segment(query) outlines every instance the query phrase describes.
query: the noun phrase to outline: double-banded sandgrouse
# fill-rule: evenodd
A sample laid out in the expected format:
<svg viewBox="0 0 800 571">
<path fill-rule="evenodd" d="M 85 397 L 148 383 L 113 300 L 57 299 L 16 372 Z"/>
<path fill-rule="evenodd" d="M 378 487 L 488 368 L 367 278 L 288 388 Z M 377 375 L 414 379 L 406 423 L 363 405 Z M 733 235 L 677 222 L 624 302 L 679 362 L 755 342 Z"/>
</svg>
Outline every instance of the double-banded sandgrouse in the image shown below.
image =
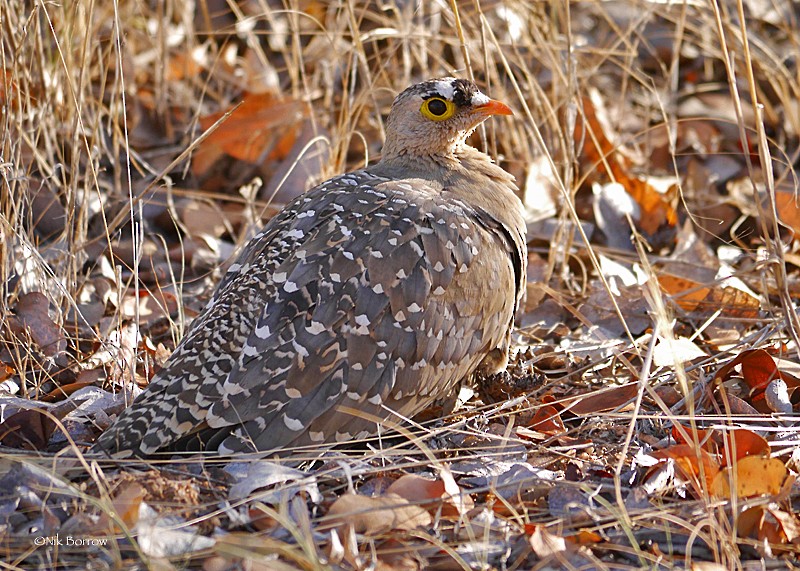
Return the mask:
<svg viewBox="0 0 800 571">
<path fill-rule="evenodd" d="M 479 369 L 490 374 L 506 366 L 514 315 L 524 289 L 526 270 L 525 227 L 513 177 L 465 142 L 469 134 L 490 115 L 511 115 L 510 107 L 483 94 L 472 81 L 443 77 L 414 85 L 397 95 L 385 124 L 386 138 L 381 160 L 373 166 L 330 179 L 293 200 L 254 237 L 226 273 L 211 300 L 163 368 L 144 391 L 101 436 L 93 448 L 120 456 L 146 456 L 196 437 L 205 449 L 228 453 L 247 451 L 281 451 L 299 445 L 330 444 L 377 433 L 376 418 L 396 422 L 414 415 L 451 393 L 458 383 Z"/>
</svg>

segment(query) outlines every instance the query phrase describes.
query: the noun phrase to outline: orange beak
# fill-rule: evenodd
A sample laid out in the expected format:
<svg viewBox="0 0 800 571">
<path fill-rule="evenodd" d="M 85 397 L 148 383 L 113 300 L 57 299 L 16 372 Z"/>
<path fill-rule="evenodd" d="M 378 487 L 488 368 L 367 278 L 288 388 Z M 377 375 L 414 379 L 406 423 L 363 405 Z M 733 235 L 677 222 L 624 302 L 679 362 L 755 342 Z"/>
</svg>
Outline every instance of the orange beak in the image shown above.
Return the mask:
<svg viewBox="0 0 800 571">
<path fill-rule="evenodd" d="M 511 108 L 504 103 L 496 100 L 490 100 L 487 103 L 474 107 L 474 112 L 488 116 L 497 115 L 513 115 Z"/>
</svg>

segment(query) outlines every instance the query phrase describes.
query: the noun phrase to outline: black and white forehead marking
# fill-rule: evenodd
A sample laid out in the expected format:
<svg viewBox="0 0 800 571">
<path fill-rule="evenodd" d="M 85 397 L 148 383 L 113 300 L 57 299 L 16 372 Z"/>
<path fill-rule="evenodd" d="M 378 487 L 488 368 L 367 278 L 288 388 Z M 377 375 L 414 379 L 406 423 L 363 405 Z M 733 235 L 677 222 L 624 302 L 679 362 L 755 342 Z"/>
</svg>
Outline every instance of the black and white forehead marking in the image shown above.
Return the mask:
<svg viewBox="0 0 800 571">
<path fill-rule="evenodd" d="M 441 97 L 454 103 L 458 106 L 471 106 L 481 105 L 489 102 L 489 98 L 481 92 L 473 82 L 465 79 L 447 78 L 442 78 L 424 82 L 417 86 L 421 93 L 421 97 L 425 100 L 435 97 Z"/>
</svg>

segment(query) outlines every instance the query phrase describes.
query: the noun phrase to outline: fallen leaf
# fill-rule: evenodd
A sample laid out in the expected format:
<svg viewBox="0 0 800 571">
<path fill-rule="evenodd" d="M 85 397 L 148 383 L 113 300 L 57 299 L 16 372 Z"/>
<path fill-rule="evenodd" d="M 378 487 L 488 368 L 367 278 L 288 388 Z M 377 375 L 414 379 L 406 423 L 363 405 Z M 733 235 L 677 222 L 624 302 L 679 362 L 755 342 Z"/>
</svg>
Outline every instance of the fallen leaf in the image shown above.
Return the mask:
<svg viewBox="0 0 800 571">
<path fill-rule="evenodd" d="M 139 290 L 138 295 L 125 295 L 120 306 L 120 315 L 126 319 L 139 319 L 138 323 L 142 324 L 151 323 L 163 317 L 167 317 L 176 313 L 178 309 L 178 301 L 176 296 L 172 293 L 160 288 L 150 291 L 143 289 Z"/>
<path fill-rule="evenodd" d="M 16 373 L 15 369 L 11 367 L 9 363 L 0 362 L 0 382 L 4 381 Z"/>
<path fill-rule="evenodd" d="M 693 342 L 687 338 L 683 337 L 679 337 L 672 339 L 661 338 L 655 347 L 653 353 L 653 358 L 654 362 L 657 367 L 674 367 L 691 361 L 695 359 L 707 357 L 706 353 L 702 350 Z"/>
<path fill-rule="evenodd" d="M 737 533 L 739 537 L 755 539 L 760 543 L 767 542 L 773 545 L 788 544 L 795 544 L 800 536 L 800 524 L 796 515 L 777 508 L 774 504 L 753 506 L 743 511 L 737 518 Z"/>
<path fill-rule="evenodd" d="M 563 407 L 576 415 L 583 416 L 615 409 L 629 402 L 635 398 L 638 392 L 638 383 L 634 382 L 627 384 L 592 392 L 585 395 L 580 395 L 562 401 Z"/>
<path fill-rule="evenodd" d="M 767 458 L 759 456 L 748 456 L 719 472 L 715 477 L 710 488 L 713 495 L 722 498 L 730 498 L 732 486 L 734 484 L 737 498 L 744 498 L 761 495 L 776 495 L 780 491 L 787 474 L 787 469 L 783 462 L 775 458 Z"/>
<path fill-rule="evenodd" d="M 536 525 L 530 536 L 530 544 L 533 551 L 539 558 L 546 558 L 562 552 L 566 551 L 567 547 L 566 541 L 563 537 L 552 534 L 542 525 Z"/>
<path fill-rule="evenodd" d="M 672 427 L 671 434 L 678 444 L 698 445 L 708 452 L 721 457 L 721 467 L 727 466 L 730 460 L 734 462 L 748 456 L 768 456 L 770 452 L 770 445 L 763 437 L 747 429 L 735 429 L 728 431 L 712 429 L 707 430 L 697 429 L 697 441 L 687 440 L 687 436 L 691 436 L 692 432 L 691 428 L 677 424 Z"/>
<path fill-rule="evenodd" d="M 772 412 L 766 401 L 764 393 L 770 382 L 777 379 L 783 380 L 786 384 L 788 391 L 793 391 L 800 386 L 800 380 L 791 374 L 780 372 L 774 358 L 764 349 L 745 350 L 720 369 L 714 377 L 724 382 L 732 375 L 735 367 L 741 366 L 741 375 L 751 390 L 750 399 L 753 406 L 762 413 L 768 413 Z"/>
<path fill-rule="evenodd" d="M 794 191 L 776 190 L 775 195 L 775 199 L 776 209 L 781 222 L 793 229 L 796 235 L 800 235 L 800 205 L 798 205 L 796 193 Z"/>
<path fill-rule="evenodd" d="M 702 485 L 704 477 L 705 486 L 709 488 L 720 470 L 718 461 L 707 451 L 688 444 L 677 444 L 662 450 L 653 451 L 651 456 L 658 459 L 672 459 L 681 473 L 695 485 Z"/>
<path fill-rule="evenodd" d="M 200 176 L 207 172 L 220 157 L 226 154 L 236 159 L 251 163 L 255 163 L 264 160 L 283 158 L 289 153 L 296 137 L 300 122 L 305 114 L 305 107 L 302 102 L 269 93 L 253 94 L 245 93 L 241 104 L 230 109 L 200 118 L 200 124 L 203 129 L 208 129 L 229 111 L 231 115 L 203 140 L 194 155 L 191 168 L 194 174 Z"/>
<path fill-rule="evenodd" d="M 552 435 L 564 433 L 566 429 L 562 420 L 558 409 L 552 405 L 546 405 L 538 408 L 533 416 L 527 424 L 528 428 L 545 434 Z"/>
<path fill-rule="evenodd" d="M 49 316 L 49 301 L 45 295 L 40 292 L 31 292 L 20 297 L 14 309 L 14 315 L 7 321 L 11 331 L 19 337 L 23 337 L 29 335 L 39 348 L 43 354 L 51 357 L 60 353 L 66 348 L 66 342 L 61 329 Z"/>
<path fill-rule="evenodd" d="M 679 307 L 688 313 L 715 312 L 719 310 L 727 317 L 737 317 L 751 319 L 758 317 L 761 310 L 760 301 L 753 295 L 736 287 L 723 285 L 715 281 L 710 284 L 700 283 L 690 278 L 659 272 L 657 279 L 661 287 Z"/>
<path fill-rule="evenodd" d="M 3 445 L 13 448 L 29 450 L 43 450 L 47 445 L 56 427 L 56 423 L 46 412 L 36 409 L 29 409 L 14 414 L 0 424 L 0 441 Z"/>
<path fill-rule="evenodd" d="M 324 523 L 320 525 L 321 530 L 337 527 L 341 529 L 351 525 L 356 533 L 371 536 L 379 535 L 392 530 L 406 531 L 430 525 L 432 521 L 431 515 L 423 507 L 413 504 L 407 500 L 395 494 L 389 494 L 375 498 L 349 493 L 340 497 L 331 505 Z"/>
<path fill-rule="evenodd" d="M 576 533 L 565 538 L 567 542 L 577 545 L 591 545 L 603 542 L 602 536 L 596 532 L 584 529 L 582 529 Z"/>
<path fill-rule="evenodd" d="M 139 519 L 140 508 L 146 493 L 145 489 L 139 484 L 135 482 L 127 482 L 112 500 L 114 519 L 108 512 L 102 512 L 97 524 L 95 527 L 99 530 L 112 530 L 116 533 L 122 532 L 117 522 L 121 522 L 130 531 L 137 523 Z"/>
<path fill-rule="evenodd" d="M 39 400 L 43 402 L 56 402 L 62 400 L 82 388 L 93 385 L 97 382 L 97 378 L 91 378 L 93 379 L 78 381 L 60 386 L 47 394 L 42 396 Z"/>
<path fill-rule="evenodd" d="M 395 494 L 411 502 L 426 508 L 432 515 L 440 510 L 443 517 L 458 517 L 471 509 L 474 504 L 469 495 L 462 492 L 449 472 L 443 471 L 442 478 L 434 480 L 413 474 L 407 474 L 400 477 L 391 484 L 386 491 L 387 494 Z"/>
<path fill-rule="evenodd" d="M 587 161 L 592 167 L 612 181 L 620 184 L 639 206 L 640 214 L 637 223 L 644 232 L 652 236 L 663 227 L 675 227 L 677 223 L 677 213 L 664 196 L 645 180 L 631 174 L 632 162 L 621 151 L 619 146 L 612 142 L 609 122 L 603 118 L 603 103 L 596 91 L 582 100 L 583 120 L 577 123 L 574 135 L 577 142 L 582 145 L 582 151 Z"/>
</svg>

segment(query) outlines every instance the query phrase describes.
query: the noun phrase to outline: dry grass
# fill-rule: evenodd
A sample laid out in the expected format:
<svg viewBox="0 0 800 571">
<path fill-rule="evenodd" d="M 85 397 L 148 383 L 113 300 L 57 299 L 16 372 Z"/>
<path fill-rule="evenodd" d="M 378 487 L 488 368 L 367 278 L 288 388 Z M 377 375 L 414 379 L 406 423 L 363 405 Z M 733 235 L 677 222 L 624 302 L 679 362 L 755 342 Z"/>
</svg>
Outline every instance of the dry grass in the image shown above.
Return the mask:
<svg viewBox="0 0 800 571">
<path fill-rule="evenodd" d="M 696 560 L 740 570 L 756 559 L 796 567 L 792 540 L 780 552 L 736 533 L 743 508 L 775 500 L 790 512 L 795 496 L 723 501 L 704 486 L 682 501 L 677 492 L 645 507 L 630 500 L 632 457 L 647 446 L 663 440 L 675 422 L 689 427 L 734 425 L 729 409 L 716 411 L 708 399 L 719 364 L 750 348 L 777 347 L 785 358 L 798 361 L 797 243 L 777 222 L 787 214 L 780 192 L 795 193 L 800 101 L 800 16 L 791 3 L 165 1 L 156 3 L 79 0 L 59 3 L 0 1 L 0 318 L 6 328 L 21 295 L 38 290 L 49 299 L 52 320 L 64 329 L 55 352 L 31 337 L 6 335 L 5 375 L 19 384 L 18 395 L 33 401 L 74 380 L 78 371 L 104 370 L 104 386 L 114 391 L 146 378 L 156 357 L 133 329 L 133 342 L 124 342 L 127 325 L 146 322 L 142 336 L 173 345 L 202 303 L 223 264 L 287 193 L 379 156 L 383 119 L 394 94 L 419 79 L 451 74 L 472 78 L 518 111 L 512 122 L 489 122 L 475 140 L 518 178 L 527 205 L 548 191 L 558 205 L 557 224 L 531 237 L 532 252 L 540 256 L 546 298 L 558 301 L 575 322 L 570 335 L 540 335 L 541 344 L 572 360 L 566 373 L 541 375 L 519 400 L 470 408 L 466 414 L 434 426 L 417 427 L 409 439 L 374 441 L 364 454 L 332 457 L 313 472 L 326 501 L 309 508 L 299 497 L 256 506 L 278 524 L 260 536 L 241 534 L 218 540 L 214 562 L 251 559 L 270 569 L 367 568 L 376 559 L 388 568 L 690 568 Z M 680 216 L 705 243 L 739 248 L 736 273 L 760 297 L 761 311 L 750 321 L 713 313 L 687 314 L 659 287 L 659 274 L 674 252 L 676 226 L 666 235 L 642 232 L 634 248 L 622 252 L 585 233 L 581 222 L 593 219 L 590 183 L 610 171 L 608 152 L 594 165 L 581 152 L 610 133 L 613 146 L 639 155 L 630 167 L 648 175 L 675 175 Z M 379 475 L 418 471 L 440 473 L 477 455 L 488 462 L 519 458 L 524 449 L 531 463 L 562 470 L 572 462 L 587 471 L 604 469 L 611 475 L 597 481 L 531 483 L 527 495 L 509 501 L 488 485 L 469 489 L 485 516 L 439 521 L 386 539 L 343 537 L 344 546 L 318 544 L 331 538 L 317 531 L 336 496 Z M 307 179 L 283 175 L 293 165 L 266 150 L 256 165 L 232 161 L 198 172 L 192 165 L 211 130 L 204 130 L 200 119 L 230 110 L 246 93 L 276 93 L 299 102 L 309 141 L 324 139 L 330 157 Z M 36 491 L 54 484 L 71 514 L 105 514 L 124 538 L 138 518 L 121 514 L 115 499 L 126 484 L 116 467 L 0 451 L 4 463 L 12 460 L 63 475 L 57 484 L 36 480 Z M 638 292 L 648 310 L 649 333 L 629 322 L 626 302 L 605 317 L 626 324 L 609 351 L 587 351 L 587 360 L 563 340 L 584 340 L 593 324 L 580 306 L 594 288 L 615 289 L 603 276 L 601 258 L 640 266 L 645 277 Z M 0 522 L 8 568 L 79 568 L 86 557 L 99 566 L 126 568 L 136 560 L 177 566 L 211 565 L 208 552 L 156 558 L 135 541 L 111 542 L 103 551 L 33 549 L 17 524 Z M 638 383 L 631 405 L 571 423 L 567 432 L 537 440 L 520 437 L 514 422 L 541 409 L 554 386 L 557 403 L 589 387 L 599 390 L 628 379 Z M 214 522 L 230 529 L 232 513 L 252 503 L 251 497 L 220 508 L 229 487 L 214 460 L 185 460 L 202 493 L 177 528 Z M 715 232 L 712 222 L 722 212 L 709 206 L 707 188 L 690 171 L 699 160 L 711 175 L 730 164 L 710 160 L 727 157 L 742 168 L 740 195 L 716 193 L 710 206 L 731 208 L 731 231 Z M 710 358 L 685 366 L 653 366 L 655 345 L 696 334 Z M 549 555 L 531 544 L 534 524 L 555 536 L 583 530 L 605 538 L 594 550 L 591 543 Z M 188 203 L 209 206 L 226 227 L 213 241 L 193 237 L 184 207 Z M 124 301 L 165 291 L 176 296 L 163 321 L 148 321 Z M 594 497 L 583 518 L 570 509 L 557 513 L 551 489 Z M 605 136 L 584 116 L 590 93 L 598 93 L 611 126 Z M 775 432 L 784 428 L 766 415 L 736 417 L 735 423 Z M 147 502 L 173 514 L 182 507 L 157 502 L 155 476 L 145 484 Z M 737 331 L 740 338 L 723 346 L 712 341 L 707 327 Z M 688 133 L 690 123 L 713 125 L 717 138 Z M 661 388 L 673 385 L 685 400 L 665 403 Z M 173 481 L 174 461 L 153 464 L 166 480 Z M 772 451 L 785 457 L 797 450 L 790 444 Z M 89 307 L 101 304 L 97 319 L 84 316 Z"/>
</svg>

